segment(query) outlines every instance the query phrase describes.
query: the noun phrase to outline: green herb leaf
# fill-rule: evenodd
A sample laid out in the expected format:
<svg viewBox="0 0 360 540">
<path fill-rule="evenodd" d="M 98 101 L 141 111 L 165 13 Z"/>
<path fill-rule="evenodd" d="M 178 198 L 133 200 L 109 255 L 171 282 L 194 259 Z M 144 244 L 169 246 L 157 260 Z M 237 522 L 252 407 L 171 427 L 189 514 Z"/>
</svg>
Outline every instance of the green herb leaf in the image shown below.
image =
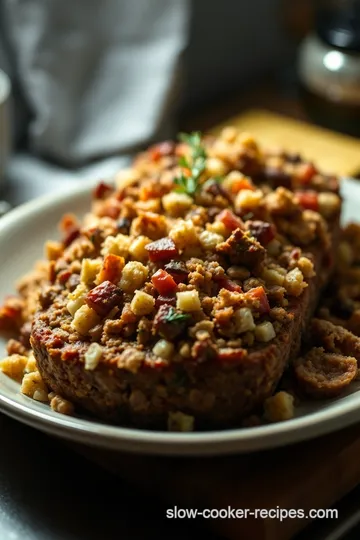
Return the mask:
<svg viewBox="0 0 360 540">
<path fill-rule="evenodd" d="M 171 323 L 183 322 L 189 320 L 191 316 L 189 314 L 178 312 L 173 308 L 171 308 L 171 309 L 166 317 L 166 322 Z"/>
<path fill-rule="evenodd" d="M 201 176 L 205 169 L 206 165 L 206 159 L 207 157 L 205 149 L 201 143 L 201 132 L 193 132 L 189 134 L 181 133 L 179 135 L 179 140 L 189 145 L 191 153 L 191 162 L 184 156 L 180 157 L 178 163 L 182 167 L 188 169 L 191 173 L 187 176 L 182 173 L 173 180 L 177 187 L 177 191 L 193 196 L 197 193 L 201 185 Z"/>
</svg>

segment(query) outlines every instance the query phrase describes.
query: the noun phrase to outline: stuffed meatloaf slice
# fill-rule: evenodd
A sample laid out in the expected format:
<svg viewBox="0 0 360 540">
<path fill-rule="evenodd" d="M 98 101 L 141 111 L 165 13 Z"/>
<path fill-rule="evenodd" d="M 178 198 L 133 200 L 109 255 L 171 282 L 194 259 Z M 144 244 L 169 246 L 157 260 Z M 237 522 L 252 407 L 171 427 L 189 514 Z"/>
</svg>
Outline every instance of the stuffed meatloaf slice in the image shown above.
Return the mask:
<svg viewBox="0 0 360 540">
<path fill-rule="evenodd" d="M 320 290 L 327 281 L 331 270 L 340 209 L 336 179 L 327 180 L 313 166 L 293 157 L 266 155 L 250 139 L 230 141 L 226 131 L 217 139 L 199 141 L 196 137 L 181 144 L 163 143 L 139 157 L 133 168 L 119 174 L 116 189 L 101 183 L 95 191 L 92 211 L 80 225 L 69 215 L 63 219 L 64 240 L 52 252 L 49 283 L 42 288 L 32 329 L 31 342 L 42 378 L 52 390 L 98 416 L 116 422 L 147 427 L 165 427 L 170 413 L 180 412 L 195 418 L 196 427 L 222 427 L 233 425 L 259 405 L 273 392 L 289 361 L 298 353 L 302 333 L 316 305 Z"/>
</svg>

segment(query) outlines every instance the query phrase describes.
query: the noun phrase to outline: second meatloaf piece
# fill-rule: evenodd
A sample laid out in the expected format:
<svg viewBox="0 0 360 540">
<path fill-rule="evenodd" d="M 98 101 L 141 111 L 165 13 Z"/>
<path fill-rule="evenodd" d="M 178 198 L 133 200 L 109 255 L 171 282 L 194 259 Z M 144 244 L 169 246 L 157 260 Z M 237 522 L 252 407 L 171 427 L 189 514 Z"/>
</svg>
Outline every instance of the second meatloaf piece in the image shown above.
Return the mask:
<svg viewBox="0 0 360 540">
<path fill-rule="evenodd" d="M 93 208 L 80 225 L 69 216 L 63 220 L 64 240 L 49 265 L 50 281 L 41 292 L 32 330 L 31 342 L 42 378 L 52 390 L 100 417 L 125 424 L 165 428 L 170 415 L 180 412 L 195 418 L 196 426 L 223 427 L 233 425 L 264 401 L 274 390 L 287 364 L 298 352 L 302 333 L 314 309 L 322 286 L 326 283 L 332 267 L 332 251 L 338 228 L 340 201 L 336 179 L 326 177 L 300 158 L 283 154 L 269 155 L 261 151 L 252 139 L 228 128 L 218 139 L 189 139 L 187 144 L 161 143 L 140 156 L 131 169 L 118 174 L 116 189 L 101 183 L 95 192 Z"/>
</svg>

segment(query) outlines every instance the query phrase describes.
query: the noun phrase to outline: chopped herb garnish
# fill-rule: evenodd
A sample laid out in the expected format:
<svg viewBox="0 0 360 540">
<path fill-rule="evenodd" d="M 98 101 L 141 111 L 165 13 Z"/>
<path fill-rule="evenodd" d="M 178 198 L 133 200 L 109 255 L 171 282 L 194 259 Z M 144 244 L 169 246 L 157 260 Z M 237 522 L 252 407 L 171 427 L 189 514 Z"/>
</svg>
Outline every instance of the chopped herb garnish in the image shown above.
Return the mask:
<svg viewBox="0 0 360 540">
<path fill-rule="evenodd" d="M 187 134 L 181 133 L 179 136 L 179 140 L 189 145 L 191 152 L 191 158 L 188 160 L 185 156 L 180 157 L 178 163 L 184 170 L 180 175 L 174 179 L 174 182 L 177 186 L 177 191 L 193 196 L 197 193 L 201 185 L 201 176 L 205 169 L 207 155 L 205 149 L 201 143 L 201 132 L 192 132 L 194 133 Z"/>
<path fill-rule="evenodd" d="M 190 315 L 185 313 L 182 313 L 177 311 L 172 307 L 171 307 L 165 319 L 166 322 L 171 323 L 176 323 L 183 322 L 187 321 L 190 317 Z"/>
</svg>

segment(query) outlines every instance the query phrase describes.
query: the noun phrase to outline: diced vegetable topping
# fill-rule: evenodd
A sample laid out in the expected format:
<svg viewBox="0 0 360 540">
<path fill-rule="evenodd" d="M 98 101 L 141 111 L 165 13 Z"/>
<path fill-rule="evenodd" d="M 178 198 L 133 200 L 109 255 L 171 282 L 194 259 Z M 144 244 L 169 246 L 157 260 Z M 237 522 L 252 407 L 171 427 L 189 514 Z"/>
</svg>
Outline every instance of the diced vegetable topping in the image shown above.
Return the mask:
<svg viewBox="0 0 360 540">
<path fill-rule="evenodd" d="M 85 297 L 85 301 L 87 305 L 93 309 L 100 317 L 104 317 L 115 307 L 120 305 L 122 300 L 122 293 L 119 288 L 109 281 L 105 281 L 87 293 Z"/>
<path fill-rule="evenodd" d="M 221 221 L 225 226 L 228 229 L 232 231 L 233 230 L 237 228 L 244 228 L 244 222 L 237 216 L 231 211 L 227 209 L 225 209 L 219 213 L 216 217 L 216 221 Z"/>
<path fill-rule="evenodd" d="M 220 289 L 223 288 L 233 292 L 237 292 L 241 293 L 242 291 L 241 287 L 233 281 L 229 279 L 225 278 L 221 279 L 216 282 L 219 284 Z"/>
<path fill-rule="evenodd" d="M 93 192 L 93 197 L 96 199 L 103 199 L 112 192 L 113 188 L 109 185 L 104 182 L 100 182 L 96 187 Z"/>
<path fill-rule="evenodd" d="M 149 255 L 149 259 L 153 262 L 155 262 L 172 259 L 178 255 L 178 251 L 172 239 L 168 237 L 166 237 L 155 241 L 145 246 L 146 250 L 147 250 Z"/>
<path fill-rule="evenodd" d="M 184 331 L 188 324 L 191 319 L 190 315 L 183 313 L 171 306 L 167 305 L 162 305 L 159 309 L 154 319 L 153 325 L 156 332 L 166 339 L 170 341 L 176 338 Z"/>
<path fill-rule="evenodd" d="M 245 293 L 247 297 L 258 302 L 259 306 L 256 310 L 261 314 L 267 313 L 270 311 L 270 307 L 266 293 L 263 287 L 261 286 L 251 289 L 246 293 Z"/>
<path fill-rule="evenodd" d="M 296 195 L 298 201 L 301 206 L 305 209 L 313 210 L 314 211 L 318 211 L 319 209 L 318 193 L 314 191 L 306 191 L 302 192 L 297 192 Z"/>
<path fill-rule="evenodd" d="M 110 253 L 105 256 L 102 267 L 99 274 L 97 278 L 97 283 L 101 283 L 104 281 L 110 281 L 114 283 L 118 283 L 121 277 L 122 271 L 124 267 L 125 263 L 125 259 L 121 256 L 115 255 Z"/>
<path fill-rule="evenodd" d="M 167 296 L 173 294 L 177 288 L 177 284 L 171 275 L 163 269 L 159 269 L 152 277 L 151 280 L 155 288 L 156 288 L 160 295 Z"/>
<path fill-rule="evenodd" d="M 249 221 L 245 223 L 247 227 L 250 232 L 251 236 L 255 237 L 264 247 L 271 241 L 275 238 L 276 233 L 276 229 L 274 225 L 270 223 L 261 221 Z"/>
<path fill-rule="evenodd" d="M 168 273 L 172 275 L 173 278 L 177 284 L 180 283 L 186 282 L 189 273 L 184 262 L 172 260 L 173 261 L 171 261 L 165 265 L 165 269 Z"/>
<path fill-rule="evenodd" d="M 249 179 L 245 177 L 241 178 L 240 178 L 232 183 L 231 188 L 231 192 L 235 194 L 244 189 L 255 191 L 256 189 L 255 187 Z"/>
<path fill-rule="evenodd" d="M 297 173 L 298 179 L 299 179 L 301 183 L 305 185 L 310 183 L 313 178 L 318 172 L 314 165 L 310 164 L 302 164 L 299 169 Z"/>
</svg>

